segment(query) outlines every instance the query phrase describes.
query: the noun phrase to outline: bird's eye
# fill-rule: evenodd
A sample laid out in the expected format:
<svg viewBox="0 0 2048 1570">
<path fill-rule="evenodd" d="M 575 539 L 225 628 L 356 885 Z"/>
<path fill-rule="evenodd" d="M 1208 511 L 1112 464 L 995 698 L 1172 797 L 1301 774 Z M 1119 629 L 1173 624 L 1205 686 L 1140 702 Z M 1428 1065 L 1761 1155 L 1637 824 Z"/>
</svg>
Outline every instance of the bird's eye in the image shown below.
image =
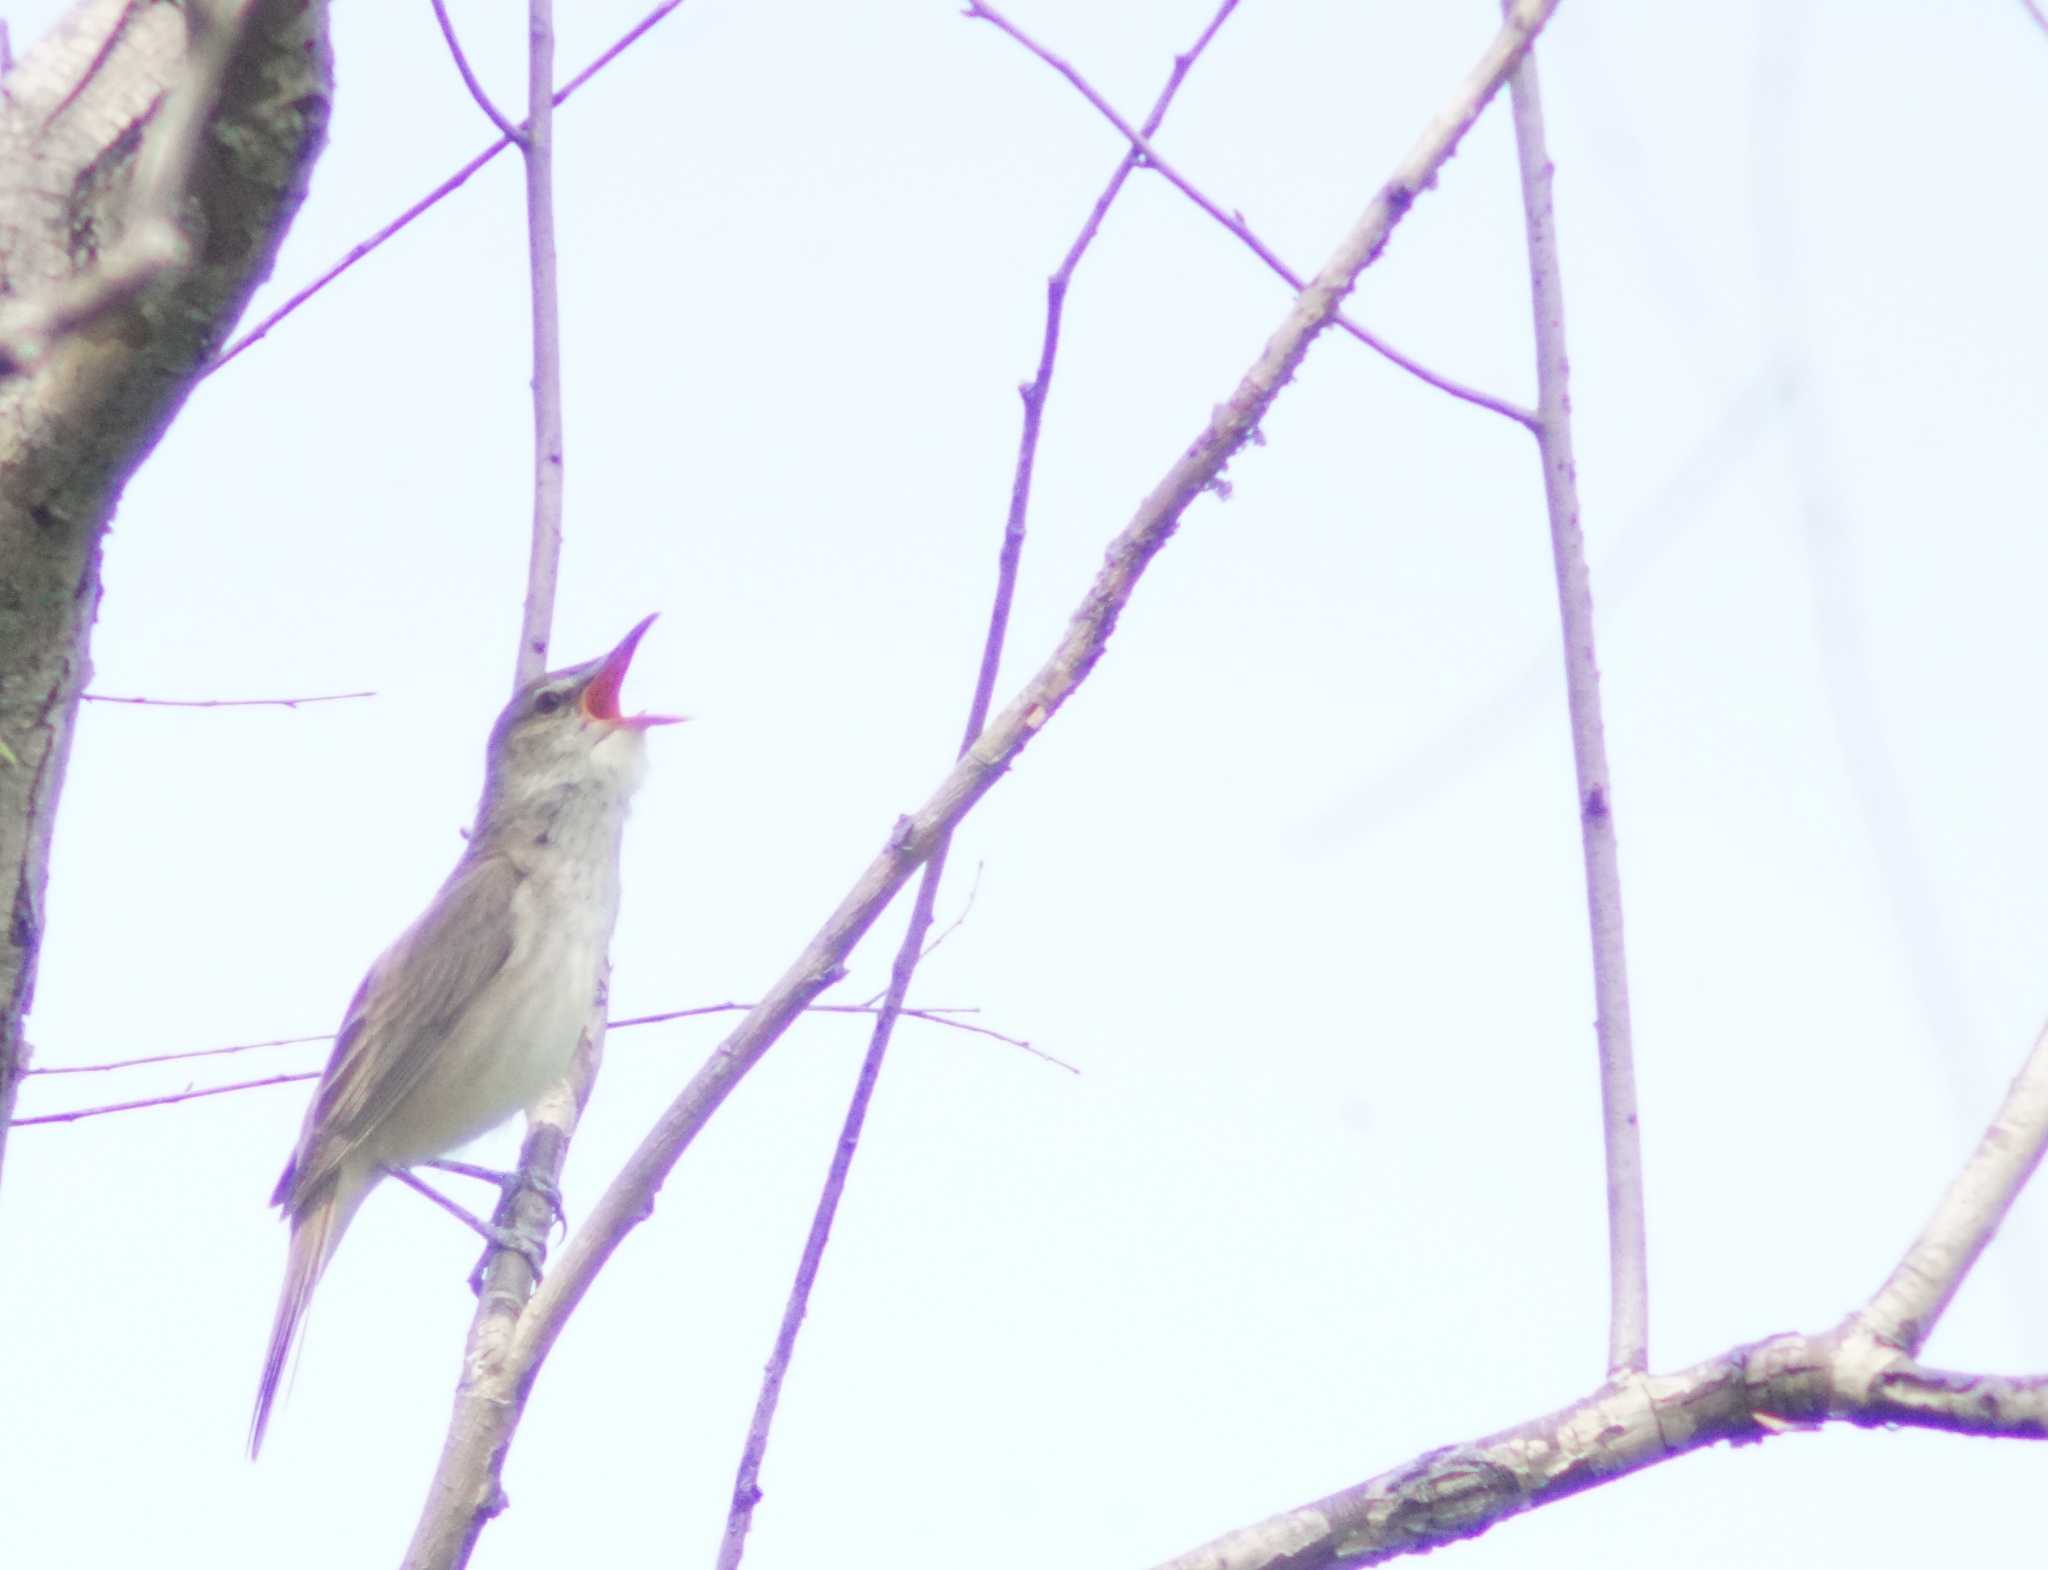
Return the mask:
<svg viewBox="0 0 2048 1570">
<path fill-rule="evenodd" d="M 545 690 L 536 697 L 534 706 L 537 712 L 543 714 L 552 713 L 559 709 L 564 701 L 564 694 L 556 690 Z"/>
</svg>

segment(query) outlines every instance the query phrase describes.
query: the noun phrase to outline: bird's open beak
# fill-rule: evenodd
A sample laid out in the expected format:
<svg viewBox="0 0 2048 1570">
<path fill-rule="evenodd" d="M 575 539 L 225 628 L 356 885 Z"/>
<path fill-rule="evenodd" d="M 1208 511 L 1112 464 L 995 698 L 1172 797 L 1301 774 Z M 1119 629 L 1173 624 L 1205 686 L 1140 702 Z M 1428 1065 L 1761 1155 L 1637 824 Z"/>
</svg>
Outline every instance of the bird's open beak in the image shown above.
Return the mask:
<svg viewBox="0 0 2048 1570">
<path fill-rule="evenodd" d="M 603 723 L 637 730 L 679 722 L 685 717 L 653 714 L 623 715 L 619 703 L 620 690 L 638 644 L 655 619 L 657 612 L 641 620 L 602 661 L 583 689 L 581 703 L 587 717 Z"/>
</svg>

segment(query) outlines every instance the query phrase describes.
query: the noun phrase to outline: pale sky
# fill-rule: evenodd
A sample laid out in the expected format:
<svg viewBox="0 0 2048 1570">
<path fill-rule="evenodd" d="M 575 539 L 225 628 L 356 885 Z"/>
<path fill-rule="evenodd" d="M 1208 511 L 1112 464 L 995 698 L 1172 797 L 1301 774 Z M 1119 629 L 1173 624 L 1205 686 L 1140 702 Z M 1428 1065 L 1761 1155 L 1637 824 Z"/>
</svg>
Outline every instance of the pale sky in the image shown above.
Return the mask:
<svg viewBox="0 0 2048 1570">
<path fill-rule="evenodd" d="M 882 1085 L 769 1452 L 750 1565 L 1145 1566 L 1249 1521 L 1576 1399 L 1603 1375 L 1607 1284 L 1587 940 L 1541 481 L 1528 438 L 1332 335 L 1144 582 L 1096 676 L 968 822 L 941 913 L 974 906 L 916 988 L 1074 1064 L 1078 1077 L 993 1041 L 906 1024 Z M 1653 1367 L 1839 1320 L 1881 1282 L 1966 1154 L 2048 1010 L 2048 815 L 2041 810 L 2048 320 L 2040 149 L 2048 143 L 2048 38 L 2017 1 L 1770 0 L 1684 8 L 1566 0 L 1542 47 L 1631 957 L 1648 1183 Z M 615 1013 L 751 998 L 780 972 L 951 757 L 972 679 L 1048 274 L 1121 150 L 1067 84 L 956 6 L 691 1 L 563 110 L 559 123 L 569 478 L 558 664 L 594 655 L 655 609 L 626 701 L 696 718 L 660 733 L 628 838 Z M 198 392 L 125 496 L 107 552 L 93 690 L 174 698 L 379 694 L 295 711 L 86 708 L 62 805 L 32 1036 L 45 1067 L 332 1030 L 363 969 L 447 872 L 512 665 L 530 506 L 524 217 L 509 155 Z M 296 1380 L 256 1467 L 242 1447 L 286 1236 L 264 1204 L 306 1104 L 293 1085 L 15 1133 L 0 1195 L 6 1557 L 39 1570 L 394 1563 L 438 1452 L 470 1310 L 471 1238 L 395 1185 L 372 1198 L 321 1287 Z M 571 1323 L 537 1387 L 476 1565 L 710 1564 L 750 1405 L 865 1035 L 829 1018 L 792 1031 L 718 1115 Z M 1038 665 L 1118 527 L 1280 323 L 1286 289 L 1161 181 L 1136 179 L 1074 287 L 1003 690 Z M 2019 1443 L 1835 1430 L 1684 1458 L 1444 1551 L 1445 1566 L 1894 1567 L 1988 1560 L 2037 1537 L 2043 1457 Z M 1491 35 L 1491 0 L 1243 0 L 1159 138 L 1169 157 L 1301 270 L 1316 268 Z M 490 138 L 422 5 L 337 7 L 334 136 L 259 312 L 419 195 Z M 1438 369 L 1524 401 L 1533 395 L 1525 266 L 1505 103 L 1491 111 L 1358 291 L 1354 314 Z M 2025 1374 L 2048 1368 L 2048 1201 L 2026 1198 L 1926 1350 L 1934 1366 Z M 1212 0 L 1015 0 L 1009 9 L 1137 119 Z M 572 1223 L 723 1030 L 718 1019 L 618 1033 L 564 1184 Z M 23 1115 L 319 1065 L 317 1044 L 147 1072 L 32 1080 Z M 504 106 L 523 101 L 523 26 L 511 7 L 456 3 L 467 46 Z M 566 76 L 645 7 L 585 0 L 560 17 Z M 876 992 L 903 917 L 889 916 L 834 999 Z M 10 8 L 17 53 L 59 8 Z"/>
</svg>

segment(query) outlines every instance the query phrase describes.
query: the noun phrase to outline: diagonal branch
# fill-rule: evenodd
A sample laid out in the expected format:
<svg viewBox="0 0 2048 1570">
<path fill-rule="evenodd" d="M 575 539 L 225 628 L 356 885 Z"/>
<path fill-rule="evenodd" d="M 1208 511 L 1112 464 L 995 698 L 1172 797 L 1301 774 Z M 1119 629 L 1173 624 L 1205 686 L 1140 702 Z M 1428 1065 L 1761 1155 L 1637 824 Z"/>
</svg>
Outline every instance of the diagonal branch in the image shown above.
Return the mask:
<svg viewBox="0 0 2048 1570">
<path fill-rule="evenodd" d="M 1103 565 L 1050 656 L 916 812 L 899 820 L 879 854 L 756 1009 L 731 1033 L 661 1116 L 574 1235 L 522 1315 L 506 1353 L 466 1381 L 409 1566 L 459 1563 L 501 1498 L 499 1475 L 542 1362 L 606 1260 L 650 1210 L 661 1184 L 705 1122 L 810 1000 L 842 976 L 846 956 L 910 878 L 1051 720 L 1093 669 L 1149 562 L 1173 535 L 1191 502 L 1218 483 L 1368 264 L 1381 252 L 1397 223 L 1431 182 L 1552 13 L 1558 0 L 1517 0 L 1491 43 L 1288 313 L 1254 364 L 1107 547 Z M 426 1543 L 446 1545 L 442 1552 L 419 1552 Z"/>
<path fill-rule="evenodd" d="M 301 287 L 220 352 L 204 370 L 208 376 L 267 336 L 269 332 L 342 275 L 458 189 L 517 140 L 501 134 L 501 138 L 480 152 L 422 197 L 354 247 L 307 284 Z M 579 72 L 570 78 L 551 97 L 552 106 L 559 106 L 682 4 L 684 0 L 662 0 Z"/>
<path fill-rule="evenodd" d="M 1943 1197 L 1937 1209 L 1882 1288 L 1856 1318 L 1857 1327 L 1881 1342 L 1916 1354 L 2041 1161 L 2048 1144 L 2048 1029 L 2044 1029 L 1979 1145 Z"/>
<path fill-rule="evenodd" d="M 1199 209 L 1245 245 L 1261 263 L 1298 293 L 1305 287 L 1301 278 L 1251 230 L 1240 212 L 1227 212 L 1165 159 L 1150 140 L 1156 125 L 1135 129 L 1075 66 L 1037 41 L 993 7 L 978 0 L 969 0 L 965 15 L 989 22 L 1060 75 L 1129 142 L 1138 164 L 1156 171 Z M 1495 413 L 1533 429 L 1534 413 L 1428 368 L 1340 311 L 1333 319 L 1336 326 L 1401 369 L 1450 396 Z"/>
<path fill-rule="evenodd" d="M 949 830 L 940 834 L 925 866 L 822 1190 L 762 1382 L 743 1448 L 717 1560 L 717 1570 L 737 1570 L 760 1493 L 759 1476 L 780 1394 L 892 1036 L 925 947 L 952 839 Z M 959 754 L 964 755 L 981 736 L 992 704 L 1020 568 L 1037 447 L 1058 350 L 1065 296 L 1075 271 L 1141 156 L 1134 147 L 1120 160 L 1048 285 L 1046 316 L 1039 363 L 1032 379 L 1021 390 L 1024 412 L 990 615 Z M 1148 136 L 1161 124 L 1188 73 L 1240 1 L 1224 0 L 1188 52 L 1179 55 L 1144 125 Z"/>
</svg>

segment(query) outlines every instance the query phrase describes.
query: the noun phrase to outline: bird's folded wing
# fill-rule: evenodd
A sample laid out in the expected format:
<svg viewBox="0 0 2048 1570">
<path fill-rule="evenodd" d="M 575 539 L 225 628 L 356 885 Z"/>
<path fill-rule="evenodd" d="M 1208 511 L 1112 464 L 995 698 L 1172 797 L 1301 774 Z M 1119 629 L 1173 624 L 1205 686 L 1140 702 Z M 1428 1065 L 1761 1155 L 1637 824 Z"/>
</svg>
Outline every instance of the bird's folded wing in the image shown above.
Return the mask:
<svg viewBox="0 0 2048 1570">
<path fill-rule="evenodd" d="M 304 1135 L 272 1202 L 282 1204 L 320 1190 L 340 1162 L 378 1129 L 420 1081 L 453 1028 L 507 964 L 515 937 L 510 903 L 522 875 L 513 862 L 500 854 L 464 858 L 414 925 L 376 962 L 353 998 L 308 1118 Z"/>
</svg>

